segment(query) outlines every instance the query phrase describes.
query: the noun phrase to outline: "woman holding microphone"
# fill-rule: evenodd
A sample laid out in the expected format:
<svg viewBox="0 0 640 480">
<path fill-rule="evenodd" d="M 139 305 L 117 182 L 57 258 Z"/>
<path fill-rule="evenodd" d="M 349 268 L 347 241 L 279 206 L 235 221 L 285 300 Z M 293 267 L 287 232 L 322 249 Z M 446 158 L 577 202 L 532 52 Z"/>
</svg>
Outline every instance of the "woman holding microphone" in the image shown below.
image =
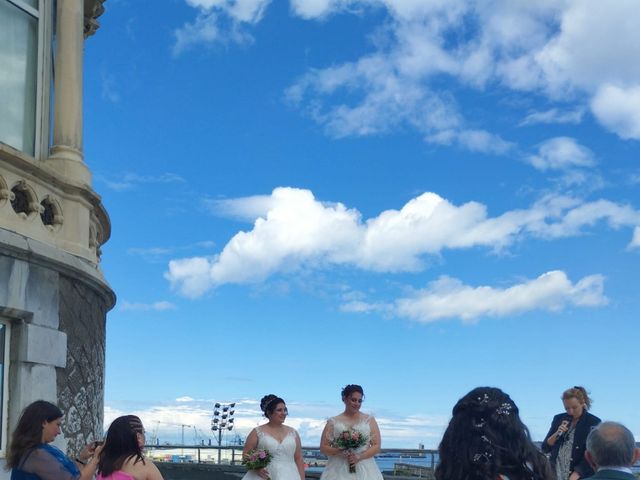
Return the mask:
<svg viewBox="0 0 640 480">
<path fill-rule="evenodd" d="M 591 429 L 602 421 L 588 411 L 592 403 L 585 388 L 580 386 L 575 386 L 564 391 L 561 398 L 566 412 L 554 416 L 551 427 L 542 444 L 542 451 L 550 454 L 550 462 L 556 473 L 557 480 L 578 480 L 583 477 L 589 477 L 594 473 L 584 456 L 586 445 L 586 439 Z"/>
</svg>

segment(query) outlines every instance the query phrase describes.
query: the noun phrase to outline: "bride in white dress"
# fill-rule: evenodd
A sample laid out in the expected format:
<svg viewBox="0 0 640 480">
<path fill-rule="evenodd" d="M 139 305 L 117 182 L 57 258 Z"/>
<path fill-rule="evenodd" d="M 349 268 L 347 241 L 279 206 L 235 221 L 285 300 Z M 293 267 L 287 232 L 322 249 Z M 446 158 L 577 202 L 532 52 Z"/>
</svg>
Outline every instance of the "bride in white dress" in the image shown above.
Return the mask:
<svg viewBox="0 0 640 480">
<path fill-rule="evenodd" d="M 252 430 L 246 440 L 243 451 L 243 457 L 247 455 L 250 451 L 257 448 L 266 450 L 271 454 L 272 458 L 268 466 L 262 469 L 248 471 L 242 480 L 305 480 L 304 466 L 300 439 L 295 429 L 283 425 L 288 413 L 284 399 L 271 394 L 263 397 L 260 406 L 269 422 Z"/>
<path fill-rule="evenodd" d="M 341 393 L 345 408 L 344 412 L 339 415 L 329 419 L 323 431 L 321 440 L 320 451 L 328 457 L 328 462 L 321 476 L 321 480 L 382 480 L 382 475 L 373 457 L 380 451 L 380 431 L 374 417 L 360 412 L 360 408 L 364 397 L 364 393 L 362 387 L 358 385 L 347 385 Z M 342 432 L 349 429 L 356 430 L 370 438 L 368 443 L 352 451 L 344 451 L 334 446 L 335 440 Z M 355 465 L 355 473 L 350 472 L 349 465 Z"/>
</svg>

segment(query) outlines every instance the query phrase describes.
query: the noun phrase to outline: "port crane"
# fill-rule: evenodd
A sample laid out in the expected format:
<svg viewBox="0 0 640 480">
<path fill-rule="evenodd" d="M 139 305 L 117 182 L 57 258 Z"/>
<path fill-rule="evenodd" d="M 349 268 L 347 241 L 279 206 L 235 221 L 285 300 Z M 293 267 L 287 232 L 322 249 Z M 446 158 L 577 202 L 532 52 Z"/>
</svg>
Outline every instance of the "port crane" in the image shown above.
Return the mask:
<svg viewBox="0 0 640 480">
<path fill-rule="evenodd" d="M 194 439 L 196 444 L 199 436 L 197 426 L 188 424 L 166 422 L 160 421 L 154 421 L 155 426 L 149 440 L 151 445 L 157 444 L 158 440 L 158 431 L 160 425 L 166 425 L 170 426 L 181 427 L 181 444 L 185 446 L 185 428 L 191 429 L 192 427 L 194 430 Z"/>
</svg>

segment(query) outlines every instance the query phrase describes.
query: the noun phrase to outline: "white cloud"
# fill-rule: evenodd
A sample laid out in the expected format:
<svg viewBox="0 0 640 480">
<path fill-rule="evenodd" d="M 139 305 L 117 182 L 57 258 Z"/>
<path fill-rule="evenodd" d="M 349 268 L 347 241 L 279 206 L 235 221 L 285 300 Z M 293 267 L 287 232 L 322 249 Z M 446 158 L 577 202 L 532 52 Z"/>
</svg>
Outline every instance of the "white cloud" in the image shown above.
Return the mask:
<svg viewBox="0 0 640 480">
<path fill-rule="evenodd" d="M 551 271 L 531 280 L 506 288 L 498 288 L 487 286 L 476 287 L 465 285 L 459 280 L 448 277 L 441 277 L 410 297 L 400 299 L 396 301 L 394 311 L 395 315 L 426 323 L 449 318 L 459 318 L 465 321 L 471 321 L 481 317 L 503 317 L 534 310 L 558 311 L 570 305 L 583 307 L 605 305 L 607 300 L 603 293 L 603 277 L 599 275 L 586 276 L 574 285 L 562 271 Z"/>
<path fill-rule="evenodd" d="M 596 164 L 593 154 L 589 149 L 578 143 L 575 139 L 567 137 L 556 137 L 545 141 L 538 147 L 538 154 L 528 157 L 528 161 L 538 170 L 564 170 L 577 167 L 590 167 Z"/>
<path fill-rule="evenodd" d="M 363 313 L 380 312 L 384 312 L 390 310 L 389 305 L 382 303 L 370 303 L 360 300 L 353 300 L 342 304 L 340 307 L 340 311 L 351 313 Z"/>
<path fill-rule="evenodd" d="M 561 110 L 557 108 L 552 108 L 545 111 L 535 111 L 528 114 L 520 124 L 522 126 L 537 124 L 578 124 L 582 121 L 585 112 L 585 108 L 581 107 L 569 110 Z"/>
<path fill-rule="evenodd" d="M 183 396 L 175 399 L 176 402 L 191 402 L 195 400 L 193 397 L 187 396 Z"/>
<path fill-rule="evenodd" d="M 180 246 L 163 246 L 141 247 L 131 247 L 127 249 L 127 254 L 140 257 L 144 260 L 151 263 L 164 262 L 167 256 L 174 255 L 180 252 L 203 249 L 207 250 L 212 249 L 215 245 L 214 241 L 206 240 Z"/>
<path fill-rule="evenodd" d="M 211 278 L 210 271 L 212 262 L 208 258 L 200 257 L 194 257 L 185 259 L 173 260 L 169 262 L 169 272 L 165 273 L 165 277 L 169 280 L 173 288 L 177 288 L 184 295 L 192 298 L 196 298 L 201 296 L 215 285 Z"/>
<path fill-rule="evenodd" d="M 451 91 L 442 88 L 442 75 L 458 80 L 462 86 L 481 90 L 496 84 L 518 91 L 531 91 L 547 95 L 551 101 L 574 102 L 565 113 L 552 106 L 548 111 L 531 113 L 522 123 L 578 123 L 590 98 L 592 111 L 603 126 L 624 138 L 638 139 L 637 91 L 640 87 L 640 39 L 636 32 L 640 30 L 640 16 L 635 15 L 637 0 L 612 0 L 608 2 L 583 2 L 575 0 L 548 0 L 533 2 L 515 2 L 508 0 L 466 2 L 462 0 L 290 0 L 291 13 L 307 20 L 322 19 L 344 12 L 362 15 L 387 13 L 374 35 L 369 52 L 348 62 L 323 68 L 312 68 L 289 87 L 287 97 L 336 137 L 380 134 L 407 127 L 417 129 L 428 141 L 446 131 L 454 140 L 471 130 Z M 271 0 L 185 0 L 198 11 L 196 19 L 175 31 L 174 53 L 178 54 L 193 45 L 253 41 L 248 29 L 263 19 Z M 462 141 L 458 144 L 463 147 L 473 146 Z"/>
<path fill-rule="evenodd" d="M 290 0 L 291 7 L 293 12 L 300 17 L 310 19 L 317 18 L 321 18 L 328 14 L 345 7 L 348 1 L 340 0 Z"/>
<path fill-rule="evenodd" d="M 634 229 L 633 237 L 628 247 L 629 248 L 631 249 L 640 248 L 640 226 Z"/>
<path fill-rule="evenodd" d="M 431 143 L 450 145 L 458 145 L 473 152 L 504 154 L 515 148 L 514 144 L 504 140 L 497 135 L 488 132 L 483 130 L 467 130 L 461 129 L 459 130 L 443 130 L 431 135 L 426 135 L 425 139 Z"/>
<path fill-rule="evenodd" d="M 604 221 L 610 228 L 633 227 L 640 225 L 640 212 L 628 205 L 622 205 L 606 200 L 584 202 L 575 198 L 553 195 L 542 198 L 527 209 L 512 210 L 489 218 L 485 204 L 470 202 L 457 206 L 436 194 L 428 192 L 413 198 L 400 209 L 381 212 L 378 216 L 363 220 L 359 212 L 340 203 L 319 202 L 309 190 L 282 187 L 275 189 L 270 197 L 253 197 L 251 203 L 238 198 L 239 206 L 250 204 L 251 208 L 243 211 L 261 211 L 252 203 L 259 198 L 264 198 L 267 213 L 256 218 L 251 230 L 238 232 L 224 247 L 218 255 L 211 257 L 195 257 L 171 260 L 165 275 L 172 287 L 188 297 L 199 297 L 212 288 L 229 283 L 243 284 L 262 281 L 274 274 L 292 272 L 303 267 L 321 269 L 329 265 L 353 266 L 364 270 L 384 272 L 419 271 L 425 268 L 424 256 L 439 255 L 443 250 L 485 247 L 494 250 L 504 249 L 520 239 L 530 237 L 549 239 L 578 235 L 586 228 Z M 233 200 L 227 200 L 227 205 L 233 204 Z"/>
<path fill-rule="evenodd" d="M 448 129 L 432 121 L 427 104 L 444 99 L 449 93 L 435 88 L 442 83 L 435 81 L 444 74 L 478 90 L 497 83 L 517 91 L 534 91 L 547 95 L 552 102 L 557 100 L 577 102 L 576 106 L 563 113 L 556 108 L 530 114 L 523 123 L 575 123 L 581 120 L 586 100 L 595 95 L 591 108 L 601 124 L 624 138 L 638 138 L 639 126 L 636 89 L 640 88 L 640 40 L 636 32 L 640 29 L 640 16 L 635 15 L 636 0 L 615 0 L 611 2 L 581 2 L 572 0 L 529 2 L 514 2 L 502 0 L 484 2 L 440 1 L 429 2 L 419 1 L 396 2 L 391 0 L 349 1 L 315 0 L 306 7 L 306 2 L 292 1 L 293 11 L 304 18 L 324 18 L 329 15 L 368 6 L 386 8 L 388 21 L 378 34 L 370 52 L 358 59 L 323 69 L 314 69 L 293 84 L 287 93 L 298 99 L 300 106 L 312 111 L 314 119 L 336 136 L 377 134 L 408 125 L 423 133 L 427 140 L 441 138 Z M 449 98 L 446 102 L 450 107 L 441 111 L 454 125 L 454 130 L 467 130 L 463 115 Z M 610 85 L 625 85 L 615 92 L 605 87 Z M 327 76 L 333 85 L 327 90 Z"/>
<path fill-rule="evenodd" d="M 640 140 L 640 84 L 629 88 L 623 88 L 608 84 L 606 84 L 599 88 L 592 100 L 591 104 L 591 108 L 598 121 L 604 126 L 618 135 L 622 138 Z"/>
<path fill-rule="evenodd" d="M 205 199 L 204 202 L 206 208 L 212 213 L 218 215 L 232 217 L 252 221 L 258 217 L 265 216 L 273 206 L 272 197 L 263 195 L 259 195 L 235 199 Z"/>
<path fill-rule="evenodd" d="M 125 300 L 121 303 L 120 308 L 121 311 L 163 311 L 172 310 L 176 309 L 176 305 L 170 302 L 166 301 L 159 301 L 151 303 L 131 302 Z"/>
<path fill-rule="evenodd" d="M 101 95 L 103 99 L 109 102 L 114 103 L 119 103 L 120 99 L 120 95 L 117 90 L 115 84 L 115 77 L 111 74 L 101 73 Z"/>
<path fill-rule="evenodd" d="M 246 31 L 245 27 L 259 23 L 263 17 L 265 11 L 271 0 L 186 0 L 186 3 L 197 10 L 197 18 L 192 22 L 186 23 L 180 28 L 173 31 L 176 41 L 172 49 L 174 55 L 178 55 L 187 49 L 198 44 L 213 44 L 220 43 L 225 44 L 230 42 L 242 44 L 251 42 L 253 37 Z"/>
<path fill-rule="evenodd" d="M 198 399 L 185 395 L 170 403 L 140 407 L 136 401 L 136 407 L 129 409 L 124 405 L 115 406 L 107 404 L 105 408 L 105 430 L 114 419 L 121 415 L 132 414 L 139 416 L 144 424 L 149 442 L 157 438 L 161 445 L 166 442 L 176 444 L 182 440 L 183 425 L 185 443 L 197 443 L 208 438 L 212 438 L 211 427 L 213 400 Z M 426 442 L 427 448 L 436 446 L 448 419 L 440 416 L 416 415 L 401 417 L 384 414 L 376 414 L 376 418 L 381 430 L 381 435 L 387 447 L 404 447 Z M 318 445 L 327 418 L 338 411 L 339 405 L 301 403 L 287 398 L 287 404 L 290 414 L 287 419 L 286 423 L 297 430 L 304 446 Z M 235 401 L 234 430 L 225 434 L 231 437 L 236 434 L 245 438 L 252 429 L 265 421 L 256 399 L 245 398 Z"/>
<path fill-rule="evenodd" d="M 640 40 L 637 33 L 640 28 L 640 18 L 634 14 L 637 7 L 635 0 L 615 0 L 608 2 L 588 2 L 576 1 L 556 2 L 561 9 L 559 30 L 536 55 L 537 62 L 543 70 L 546 82 L 552 91 L 564 91 L 578 88 L 588 92 L 594 92 L 600 85 L 610 82 L 629 84 L 637 83 L 640 76 L 640 65 L 637 60 L 640 49 Z"/>
<path fill-rule="evenodd" d="M 187 182 L 184 178 L 176 174 L 169 172 L 163 173 L 156 175 L 141 175 L 129 172 L 118 176 L 112 175 L 108 177 L 101 175 L 97 175 L 95 179 L 102 182 L 110 189 L 116 191 L 125 191 L 137 188 L 138 186 L 146 184 L 158 184 L 181 183 Z"/>
</svg>

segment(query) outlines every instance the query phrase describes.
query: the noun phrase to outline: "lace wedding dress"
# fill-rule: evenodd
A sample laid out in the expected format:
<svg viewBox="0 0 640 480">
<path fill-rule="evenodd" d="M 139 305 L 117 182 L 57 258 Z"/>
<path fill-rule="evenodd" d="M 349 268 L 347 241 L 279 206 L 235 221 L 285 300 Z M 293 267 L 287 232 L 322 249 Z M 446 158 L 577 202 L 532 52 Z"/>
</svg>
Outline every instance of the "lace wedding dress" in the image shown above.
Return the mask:
<svg viewBox="0 0 640 480">
<path fill-rule="evenodd" d="M 341 455 L 329 456 L 327 464 L 321 476 L 321 480 L 382 480 L 383 477 L 373 457 L 361 460 L 356 464 L 356 473 L 349 473 L 349 465 L 346 458 Z M 366 416 L 357 423 L 353 425 L 346 424 L 335 417 L 329 419 L 329 428 L 328 433 L 332 441 L 342 432 L 350 428 L 361 432 L 370 438 L 371 434 L 370 423 L 370 416 Z M 354 451 L 357 453 L 366 450 L 369 446 L 365 445 Z"/>
<path fill-rule="evenodd" d="M 269 473 L 271 480 L 300 480 L 300 475 L 294 459 L 294 455 L 296 448 L 296 431 L 290 428 L 281 443 L 272 436 L 262 431 L 260 427 L 256 427 L 256 431 L 258 438 L 257 448 L 268 450 L 272 457 L 271 461 L 266 468 Z M 245 480 L 263 480 L 255 471 L 249 470 L 242 479 Z"/>
</svg>

